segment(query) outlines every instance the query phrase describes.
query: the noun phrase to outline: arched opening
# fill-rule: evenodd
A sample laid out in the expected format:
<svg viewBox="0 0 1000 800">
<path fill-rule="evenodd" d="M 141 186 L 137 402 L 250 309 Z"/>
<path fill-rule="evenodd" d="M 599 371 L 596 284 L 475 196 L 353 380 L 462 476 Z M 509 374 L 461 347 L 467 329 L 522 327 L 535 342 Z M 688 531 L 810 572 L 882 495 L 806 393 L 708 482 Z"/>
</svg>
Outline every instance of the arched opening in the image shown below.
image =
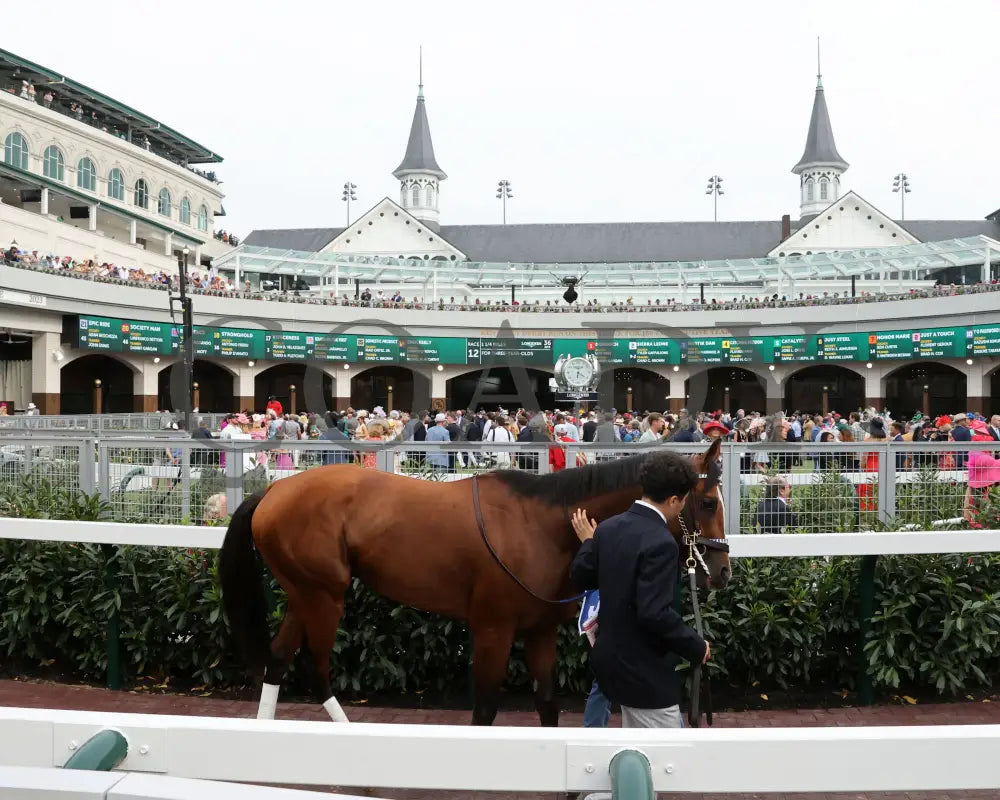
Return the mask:
<svg viewBox="0 0 1000 800">
<path fill-rule="evenodd" d="M 394 410 L 404 411 L 423 410 L 414 408 L 415 403 L 423 408 L 429 408 L 430 392 L 430 383 L 427 378 L 406 367 L 396 366 L 380 366 L 364 370 L 351 378 L 351 404 L 352 408 L 370 410 L 379 405 L 387 412 Z"/>
<path fill-rule="evenodd" d="M 196 406 L 200 412 L 215 413 L 229 413 L 237 410 L 233 390 L 234 376 L 222 366 L 209 361 L 195 360 L 193 367 L 193 382 L 198 384 Z M 158 409 L 176 409 L 180 405 L 172 398 L 171 379 L 175 367 L 181 369 L 181 364 L 174 364 L 160 371 L 158 378 Z"/>
<path fill-rule="evenodd" d="M 60 379 L 60 411 L 64 414 L 94 414 L 95 380 L 101 380 L 101 399 L 99 413 L 132 413 L 134 409 L 133 382 L 134 374 L 128 365 L 109 356 L 101 354 L 92 354 L 75 359 L 62 367 Z"/>
<path fill-rule="evenodd" d="M 950 366 L 934 362 L 907 364 L 886 377 L 885 406 L 897 419 L 907 417 L 917 411 L 923 411 L 932 415 L 949 414 L 965 410 L 967 399 L 967 378 L 961 371 Z"/>
<path fill-rule="evenodd" d="M 6 404 L 8 414 L 13 414 L 15 410 L 23 410 L 31 400 L 32 388 L 32 343 L 31 336 L 26 334 L 13 334 L 8 330 L 0 339 L 0 403 Z"/>
<path fill-rule="evenodd" d="M 784 409 L 789 412 L 796 410 L 812 413 L 824 413 L 835 410 L 845 417 L 849 412 L 864 408 L 865 390 L 864 378 L 848 368 L 832 364 L 824 364 L 804 368 L 788 377 L 785 384 Z"/>
<path fill-rule="evenodd" d="M 763 378 L 749 370 L 737 367 L 714 367 L 693 376 L 685 382 L 685 407 L 691 412 L 724 410 L 733 413 L 740 408 L 748 412 L 757 411 L 763 413 L 766 409 L 766 392 Z"/>
<path fill-rule="evenodd" d="M 321 389 L 324 406 L 317 408 L 309 408 L 309 397 L 316 401 L 314 387 L 306 387 L 306 367 L 305 363 L 292 363 L 275 365 L 259 373 L 255 378 L 255 411 L 263 412 L 270 396 L 274 396 L 281 404 L 285 412 L 292 412 L 291 393 L 291 385 L 296 387 L 294 412 L 310 411 L 321 414 L 333 408 L 333 381 L 332 377 L 317 370 L 310 370 L 310 380 L 314 380 L 321 375 L 322 379 Z"/>
<path fill-rule="evenodd" d="M 549 385 L 551 373 L 536 369 L 526 368 L 528 379 L 528 390 L 533 394 L 517 402 L 513 400 L 492 400 L 491 396 L 512 397 L 519 393 L 510 368 L 493 366 L 485 376 L 483 370 L 472 371 L 455 377 L 447 382 L 447 404 L 450 409 L 472 409 L 472 401 L 478 396 L 476 409 L 495 410 L 502 406 L 510 412 L 515 412 L 518 406 L 523 406 L 529 411 L 534 411 L 555 408 L 555 396 Z"/>
<path fill-rule="evenodd" d="M 614 376 L 613 407 L 620 413 L 624 411 L 657 411 L 662 412 L 669 409 L 670 380 L 650 370 L 634 367 L 615 368 Z"/>
<path fill-rule="evenodd" d="M 989 393 L 989 397 L 983 399 L 983 413 L 988 417 L 994 414 L 1000 413 L 1000 366 L 990 374 Z"/>
</svg>

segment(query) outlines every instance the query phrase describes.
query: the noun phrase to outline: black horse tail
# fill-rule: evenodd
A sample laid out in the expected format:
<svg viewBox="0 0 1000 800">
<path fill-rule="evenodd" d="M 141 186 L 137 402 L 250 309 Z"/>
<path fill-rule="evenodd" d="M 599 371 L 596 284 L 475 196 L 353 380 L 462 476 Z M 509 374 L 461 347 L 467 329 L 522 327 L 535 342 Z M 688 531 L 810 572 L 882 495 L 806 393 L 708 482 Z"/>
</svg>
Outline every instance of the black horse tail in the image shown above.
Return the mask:
<svg viewBox="0 0 1000 800">
<path fill-rule="evenodd" d="M 244 500 L 233 514 L 219 555 L 219 572 L 222 591 L 222 601 L 232 634 L 249 666 L 256 672 L 264 670 L 270 651 L 270 633 L 267 619 L 268 611 L 263 579 L 262 564 L 252 540 L 252 516 L 263 496 L 255 494 Z"/>
</svg>

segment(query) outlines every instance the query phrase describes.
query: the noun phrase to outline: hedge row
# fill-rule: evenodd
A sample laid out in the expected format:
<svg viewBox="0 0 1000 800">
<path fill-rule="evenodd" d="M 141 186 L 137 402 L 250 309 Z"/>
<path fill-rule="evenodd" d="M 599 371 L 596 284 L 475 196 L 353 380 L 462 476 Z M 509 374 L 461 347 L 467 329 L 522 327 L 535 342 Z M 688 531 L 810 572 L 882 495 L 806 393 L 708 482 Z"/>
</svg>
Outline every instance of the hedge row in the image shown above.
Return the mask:
<svg viewBox="0 0 1000 800">
<path fill-rule="evenodd" d="M 227 688 L 247 685 L 247 676 L 230 643 L 220 601 L 214 551 L 163 548 L 139 548 L 0 540 L 0 650 L 16 668 L 32 671 L 43 665 L 80 680 L 102 680 L 106 667 L 106 621 L 114 608 L 120 616 L 127 683 L 144 676 L 182 685 Z M 770 688 L 852 688 L 858 661 L 858 559 L 742 559 L 734 561 L 734 581 L 725 592 L 713 592 L 702 607 L 713 648 L 712 670 L 730 685 L 763 692 Z M 932 688 L 949 696 L 987 685 L 999 666 L 1000 602 L 994 592 L 1000 576 L 1000 556 L 941 555 L 880 557 L 875 586 L 875 615 L 866 650 L 877 688 L 916 690 Z M 332 676 L 338 691 L 348 696 L 384 692 L 445 693 L 465 684 L 469 661 L 469 636 L 461 624 L 391 604 L 355 582 L 335 647 Z M 42 484 L 27 489 L 0 488 L 0 515 L 80 519 L 102 518 L 108 510 L 100 501 Z M 566 692 L 584 692 L 589 684 L 585 643 L 569 625 L 561 633 L 558 685 Z M 519 648 L 515 648 L 507 680 L 511 688 L 530 683 Z M 292 673 L 295 689 L 308 691 L 302 671 Z M 274 584 L 276 626 L 284 597 Z"/>
</svg>

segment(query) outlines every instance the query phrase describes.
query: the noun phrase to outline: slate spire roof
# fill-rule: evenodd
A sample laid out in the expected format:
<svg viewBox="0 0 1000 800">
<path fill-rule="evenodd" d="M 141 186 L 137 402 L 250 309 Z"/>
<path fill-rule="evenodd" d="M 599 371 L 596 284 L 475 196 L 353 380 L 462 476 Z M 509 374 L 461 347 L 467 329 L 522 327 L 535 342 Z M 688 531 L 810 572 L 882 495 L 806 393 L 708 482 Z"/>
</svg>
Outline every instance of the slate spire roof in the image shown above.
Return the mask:
<svg viewBox="0 0 1000 800">
<path fill-rule="evenodd" d="M 426 110 L 422 82 L 419 86 L 417 99 L 405 154 L 402 161 L 393 173 L 394 177 L 401 178 L 405 175 L 412 172 L 422 172 L 432 174 L 440 180 L 444 180 L 447 176 L 437 163 L 435 158 Z"/>
<path fill-rule="evenodd" d="M 840 155 L 837 150 L 820 73 L 817 77 L 817 84 L 805 150 L 800 160 L 792 169 L 793 174 L 801 174 L 808 166 L 821 165 L 837 167 L 843 171 L 847 169 L 849 165 Z"/>
</svg>

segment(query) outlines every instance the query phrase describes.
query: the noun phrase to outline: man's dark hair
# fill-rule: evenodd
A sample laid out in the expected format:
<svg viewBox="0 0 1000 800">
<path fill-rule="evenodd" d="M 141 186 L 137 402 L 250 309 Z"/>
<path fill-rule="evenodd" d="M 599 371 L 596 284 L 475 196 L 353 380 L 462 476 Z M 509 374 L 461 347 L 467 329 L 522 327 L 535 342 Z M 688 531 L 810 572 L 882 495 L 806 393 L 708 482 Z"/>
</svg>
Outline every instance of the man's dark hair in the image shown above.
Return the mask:
<svg viewBox="0 0 1000 800">
<path fill-rule="evenodd" d="M 670 496 L 684 497 L 698 484 L 698 475 L 687 460 L 672 452 L 662 452 L 648 456 L 641 466 L 639 478 L 644 496 L 657 503 L 664 503 Z"/>
</svg>

